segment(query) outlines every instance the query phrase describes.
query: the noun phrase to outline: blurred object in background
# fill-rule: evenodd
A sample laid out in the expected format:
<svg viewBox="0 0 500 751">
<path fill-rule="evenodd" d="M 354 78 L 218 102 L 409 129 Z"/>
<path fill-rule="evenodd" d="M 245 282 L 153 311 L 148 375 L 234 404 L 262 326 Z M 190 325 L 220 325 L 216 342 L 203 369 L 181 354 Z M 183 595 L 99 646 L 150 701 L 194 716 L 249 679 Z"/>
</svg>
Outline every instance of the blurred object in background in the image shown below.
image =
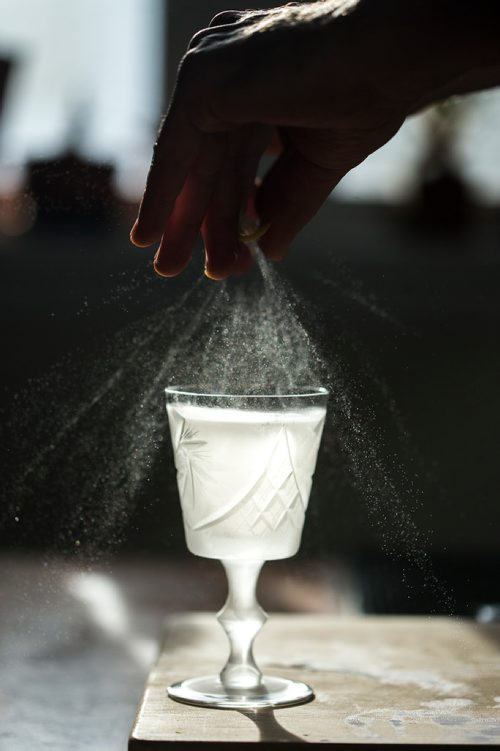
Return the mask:
<svg viewBox="0 0 500 751">
<path fill-rule="evenodd" d="M 80 144 L 84 143 L 89 120 L 86 108 L 78 108 L 68 120 L 67 147 L 64 152 L 54 158 L 30 160 L 27 165 L 26 192 L 35 207 L 37 222 L 44 225 L 67 223 L 74 225 L 104 225 L 116 215 L 116 204 L 113 181 L 115 173 L 115 169 L 112 163 L 94 162 L 80 155 Z"/>
<path fill-rule="evenodd" d="M 500 171 L 498 167 L 500 160 L 500 88 L 468 95 L 434 107 L 407 120 L 395 137 L 344 178 L 333 194 L 334 199 L 356 202 L 397 205 L 406 203 L 421 194 L 423 174 L 425 185 L 437 179 L 437 172 L 452 174 L 456 188 L 457 200 L 467 202 L 471 200 L 479 206 L 491 207 L 500 205 Z M 438 156 L 438 164 L 432 162 Z"/>
<path fill-rule="evenodd" d="M 36 160 L 28 164 L 27 192 L 36 208 L 37 219 L 41 224 L 80 223 L 104 224 L 114 215 L 116 208 L 113 189 L 114 167 L 109 164 L 96 164 L 81 158 L 75 151 L 69 150 L 56 159 Z"/>
<path fill-rule="evenodd" d="M 466 178 L 461 171 L 458 157 L 455 146 L 464 111 L 468 105 L 469 99 L 450 100 L 430 108 L 425 114 L 425 122 L 427 126 L 427 141 L 420 168 L 417 172 L 417 181 L 411 213 L 412 223 L 417 227 L 437 231 L 461 233 L 472 220 L 474 209 L 474 199 Z"/>
<path fill-rule="evenodd" d="M 17 235 L 31 225 L 26 220 L 6 219 L 15 207 L 23 206 L 21 216 L 32 215 L 36 204 L 38 218 L 98 220 L 113 214 L 114 196 L 120 201 L 136 202 L 141 193 L 163 101 L 164 1 L 160 0 L 89 0 L 69 4 L 63 0 L 47 0 L 43 3 L 34 3 L 30 0 L 0 0 L 0 57 L 17 60 L 5 100 L 0 132 L 0 222 L 0 232 Z M 23 198 L 26 186 L 32 192 L 27 200 Z"/>
<path fill-rule="evenodd" d="M 2 123 L 1 118 L 2 114 L 5 95 L 6 90 L 10 72 L 12 67 L 12 61 L 8 59 L 0 59 L 0 128 Z"/>
<path fill-rule="evenodd" d="M 500 623 L 500 606 L 499 602 L 494 604 L 485 604 L 478 608 L 476 612 L 476 620 L 480 623 Z"/>
<path fill-rule="evenodd" d="M 33 226 L 36 215 L 36 205 L 29 195 L 17 194 L 15 191 L 6 191 L 3 196 L 0 189 L 0 236 L 3 234 L 13 236 L 24 233 Z M 2 131 L 4 106 L 9 82 L 11 78 L 15 63 L 14 59 L 0 57 L 0 140 Z M 8 184 L 8 177 L 0 171 L 0 182 Z"/>
<path fill-rule="evenodd" d="M 3 235 L 9 237 L 13 237 L 24 234 L 30 230 L 35 223 L 37 216 L 37 205 L 35 201 L 29 193 L 24 191 L 9 193 L 0 197 L 0 239 Z"/>
</svg>

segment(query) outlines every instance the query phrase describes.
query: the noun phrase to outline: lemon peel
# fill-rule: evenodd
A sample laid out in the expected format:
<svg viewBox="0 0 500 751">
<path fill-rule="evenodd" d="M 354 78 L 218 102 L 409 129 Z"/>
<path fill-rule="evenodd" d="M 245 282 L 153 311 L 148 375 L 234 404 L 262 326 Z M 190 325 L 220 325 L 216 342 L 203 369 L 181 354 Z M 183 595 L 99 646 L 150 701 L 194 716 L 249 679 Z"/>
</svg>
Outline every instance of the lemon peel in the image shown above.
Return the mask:
<svg viewBox="0 0 500 751">
<path fill-rule="evenodd" d="M 239 240 L 247 244 L 252 243 L 258 242 L 262 237 L 269 229 L 271 225 L 271 222 L 267 222 L 267 223 L 263 225 L 252 230 L 245 228 L 240 226 L 238 233 Z"/>
</svg>

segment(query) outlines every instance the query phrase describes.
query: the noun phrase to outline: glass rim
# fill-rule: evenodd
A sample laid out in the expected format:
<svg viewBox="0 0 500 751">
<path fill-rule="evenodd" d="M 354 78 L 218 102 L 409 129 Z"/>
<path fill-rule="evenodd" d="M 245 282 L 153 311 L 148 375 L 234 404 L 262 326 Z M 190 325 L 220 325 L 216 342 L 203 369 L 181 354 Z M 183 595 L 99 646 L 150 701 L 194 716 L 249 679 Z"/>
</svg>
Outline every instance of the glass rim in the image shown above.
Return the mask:
<svg viewBox="0 0 500 751">
<path fill-rule="evenodd" d="M 194 387 L 173 385 L 165 388 L 165 393 L 169 395 L 189 397 L 239 399 L 286 399 L 329 396 L 329 390 L 322 386 L 314 387 L 303 387 L 303 389 L 297 389 L 292 393 L 257 394 L 239 393 L 220 393 L 209 391 L 196 390 Z"/>
</svg>

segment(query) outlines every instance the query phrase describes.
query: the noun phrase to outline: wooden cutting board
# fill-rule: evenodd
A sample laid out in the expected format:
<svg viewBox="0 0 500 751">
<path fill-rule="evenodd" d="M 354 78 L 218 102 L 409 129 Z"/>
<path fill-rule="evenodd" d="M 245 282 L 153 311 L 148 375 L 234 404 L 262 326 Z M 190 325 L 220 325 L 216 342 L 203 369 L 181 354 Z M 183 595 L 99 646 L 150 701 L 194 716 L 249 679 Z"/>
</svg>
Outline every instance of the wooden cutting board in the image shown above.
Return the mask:
<svg viewBox="0 0 500 751">
<path fill-rule="evenodd" d="M 171 616 L 166 622 L 164 643 L 157 664 L 152 668 L 129 740 L 129 751 L 219 748 L 229 751 L 263 743 L 269 748 L 282 747 L 283 743 L 356 748 L 393 744 L 408 748 L 415 744 L 488 746 L 500 745 L 500 624 L 480 625 L 472 621 L 438 617 L 352 617 L 272 615 L 257 639 L 255 653 L 262 672 L 303 680 L 315 689 L 315 699 L 309 704 L 285 709 L 250 712 L 189 707 L 167 698 L 166 686 L 183 678 L 219 672 L 227 655 L 225 636 L 214 615 L 204 614 Z"/>
</svg>

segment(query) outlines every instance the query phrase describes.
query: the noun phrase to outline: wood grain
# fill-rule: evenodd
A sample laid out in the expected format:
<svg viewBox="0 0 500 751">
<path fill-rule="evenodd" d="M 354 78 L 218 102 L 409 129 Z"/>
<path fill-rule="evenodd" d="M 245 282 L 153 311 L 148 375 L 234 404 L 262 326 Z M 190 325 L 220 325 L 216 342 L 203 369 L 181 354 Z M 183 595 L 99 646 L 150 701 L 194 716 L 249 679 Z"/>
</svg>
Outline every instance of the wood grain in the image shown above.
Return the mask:
<svg viewBox="0 0 500 751">
<path fill-rule="evenodd" d="M 352 617 L 273 615 L 257 639 L 256 657 L 263 672 L 304 680 L 315 688 L 316 700 L 306 705 L 287 709 L 252 712 L 199 708 L 178 704 L 167 697 L 166 688 L 172 682 L 196 675 L 218 673 L 228 653 L 223 632 L 211 614 L 187 614 L 168 618 L 165 628 L 165 639 L 159 660 L 151 671 L 129 742 L 129 751 L 188 749 L 224 745 L 224 750 L 247 748 L 260 742 L 271 748 L 286 741 L 293 746 L 300 743 L 366 748 L 374 744 L 397 744 L 411 749 L 412 744 L 493 745 L 500 743 L 500 625 L 479 625 L 471 621 L 432 617 Z"/>
</svg>

